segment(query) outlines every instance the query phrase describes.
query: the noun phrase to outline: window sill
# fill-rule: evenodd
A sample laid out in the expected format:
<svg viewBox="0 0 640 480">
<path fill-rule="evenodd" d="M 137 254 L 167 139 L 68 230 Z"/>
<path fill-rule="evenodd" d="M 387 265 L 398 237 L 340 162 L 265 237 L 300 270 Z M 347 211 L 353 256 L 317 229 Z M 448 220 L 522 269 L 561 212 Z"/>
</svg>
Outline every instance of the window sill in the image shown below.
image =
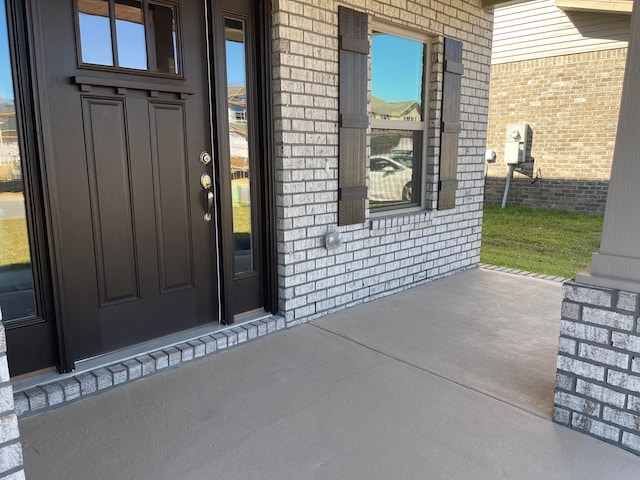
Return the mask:
<svg viewBox="0 0 640 480">
<path fill-rule="evenodd" d="M 383 216 L 378 214 L 374 217 L 369 219 L 369 229 L 373 232 L 382 231 L 383 234 L 388 228 L 399 227 L 406 225 L 413 225 L 417 228 L 422 228 L 430 225 L 433 217 L 433 212 L 420 209 L 417 210 L 398 212 L 397 211 Z"/>
</svg>

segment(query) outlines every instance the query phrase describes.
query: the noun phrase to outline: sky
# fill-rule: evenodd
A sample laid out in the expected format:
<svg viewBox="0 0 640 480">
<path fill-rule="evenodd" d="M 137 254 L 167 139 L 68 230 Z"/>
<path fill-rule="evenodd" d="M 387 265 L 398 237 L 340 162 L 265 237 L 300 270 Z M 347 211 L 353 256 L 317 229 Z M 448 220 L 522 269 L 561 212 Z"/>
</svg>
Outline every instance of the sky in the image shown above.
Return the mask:
<svg viewBox="0 0 640 480">
<path fill-rule="evenodd" d="M 0 1 L 0 98 L 7 99 L 14 99 L 11 71 L 8 43 L 8 37 L 6 16 L 5 3 L 4 1 Z"/>
<path fill-rule="evenodd" d="M 230 41 L 226 41 L 227 69 L 227 78 L 228 86 L 246 86 L 245 64 L 244 57 L 244 43 Z"/>
<path fill-rule="evenodd" d="M 386 34 L 374 34 L 372 40 L 372 95 L 388 102 L 415 101 L 421 101 L 422 97 L 423 59 L 423 43 Z"/>
</svg>

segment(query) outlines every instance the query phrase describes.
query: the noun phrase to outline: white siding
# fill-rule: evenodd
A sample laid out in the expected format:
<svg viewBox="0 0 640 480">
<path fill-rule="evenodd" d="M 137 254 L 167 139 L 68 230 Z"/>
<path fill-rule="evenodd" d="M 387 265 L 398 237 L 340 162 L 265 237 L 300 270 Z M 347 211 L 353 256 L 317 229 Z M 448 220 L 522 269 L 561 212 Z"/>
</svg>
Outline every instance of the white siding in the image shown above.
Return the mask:
<svg viewBox="0 0 640 480">
<path fill-rule="evenodd" d="M 539 0 L 528 3 L 496 9 L 495 14 L 492 61 L 493 64 L 564 55 L 599 50 L 625 48 L 628 42 L 630 21 L 630 15 L 613 15 L 601 13 L 565 12 L 555 6 L 553 0 Z"/>
</svg>

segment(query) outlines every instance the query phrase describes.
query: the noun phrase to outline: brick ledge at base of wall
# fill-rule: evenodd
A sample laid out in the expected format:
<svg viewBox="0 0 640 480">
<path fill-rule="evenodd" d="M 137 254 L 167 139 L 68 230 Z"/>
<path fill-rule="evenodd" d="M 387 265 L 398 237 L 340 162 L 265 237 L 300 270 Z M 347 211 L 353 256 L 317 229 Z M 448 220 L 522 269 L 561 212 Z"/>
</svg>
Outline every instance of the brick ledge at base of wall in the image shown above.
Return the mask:
<svg viewBox="0 0 640 480">
<path fill-rule="evenodd" d="M 192 361 L 287 328 L 284 318 L 279 315 L 266 318 L 239 325 L 189 341 L 141 355 L 109 365 L 75 374 L 62 375 L 58 378 L 25 390 L 16 392 L 14 396 L 15 409 L 18 417 L 22 418 L 45 412 L 110 389 Z"/>
<path fill-rule="evenodd" d="M 564 277 L 542 274 L 535 273 L 522 270 L 499 266 L 487 264 L 480 264 L 479 267 L 488 270 L 495 271 L 529 277 L 536 278 L 558 282 L 563 283 L 571 280 Z"/>
</svg>

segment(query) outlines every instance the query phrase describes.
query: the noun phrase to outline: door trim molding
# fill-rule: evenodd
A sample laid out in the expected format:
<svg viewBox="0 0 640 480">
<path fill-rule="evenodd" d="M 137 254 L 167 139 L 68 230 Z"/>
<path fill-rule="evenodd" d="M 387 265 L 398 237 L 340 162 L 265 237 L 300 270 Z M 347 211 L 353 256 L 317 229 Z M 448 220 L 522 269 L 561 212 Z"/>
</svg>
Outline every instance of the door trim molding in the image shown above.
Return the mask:
<svg viewBox="0 0 640 480">
<path fill-rule="evenodd" d="M 272 50 L 271 25 L 271 0 L 257 0 L 257 38 L 262 40 L 258 49 L 260 57 L 258 64 L 258 76 L 261 84 L 268 95 L 261 96 L 260 108 L 260 122 L 264 127 L 260 132 L 260 147 L 264 154 L 265 161 L 263 165 L 263 207 L 264 237 L 265 249 L 264 253 L 265 271 L 264 277 L 265 301 L 265 310 L 273 314 L 278 313 L 277 241 L 276 243 L 277 224 L 275 194 L 274 129 L 272 120 L 273 116 L 273 99 L 271 54 Z"/>
</svg>

